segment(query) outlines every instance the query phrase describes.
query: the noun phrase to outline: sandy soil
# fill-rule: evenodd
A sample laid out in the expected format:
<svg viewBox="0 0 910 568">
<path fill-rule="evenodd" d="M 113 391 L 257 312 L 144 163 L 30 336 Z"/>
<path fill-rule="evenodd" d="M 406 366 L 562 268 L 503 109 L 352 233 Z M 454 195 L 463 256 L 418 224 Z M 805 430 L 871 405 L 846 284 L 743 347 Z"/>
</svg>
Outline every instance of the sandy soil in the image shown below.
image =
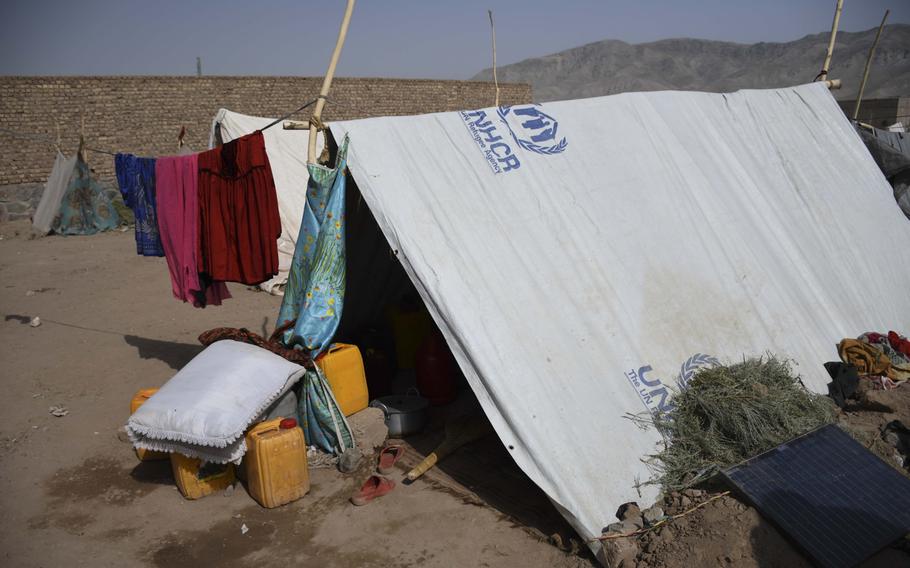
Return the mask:
<svg viewBox="0 0 910 568">
<path fill-rule="evenodd" d="M 167 462 L 138 463 L 129 444 L 118 440 L 118 430 L 127 418 L 130 398 L 139 388 L 160 386 L 200 350 L 195 336 L 215 326 L 244 326 L 254 330 L 271 329 L 280 299 L 231 285 L 235 298 L 219 308 L 197 310 L 172 299 L 165 260 L 136 257 L 132 232 L 76 237 L 27 240 L 27 223 L 0 224 L 0 362 L 0 511 L 0 565 L 14 567 L 63 566 L 246 566 L 259 563 L 336 566 L 591 566 L 590 560 L 569 556 L 515 526 L 491 508 L 468 505 L 456 497 L 425 484 L 401 486 L 377 503 L 356 509 L 345 501 L 363 475 L 344 476 L 333 470 L 311 470 L 313 491 L 304 499 L 273 511 L 260 508 L 240 486 L 228 496 L 216 495 L 192 502 L 184 500 L 175 489 Z M 47 411 L 53 405 L 65 406 L 70 413 L 58 419 Z M 38 315 L 43 325 L 33 328 L 26 322 Z"/>
<path fill-rule="evenodd" d="M 509 500 L 523 501 L 512 509 L 538 514 L 547 507 L 493 488 L 484 500 L 440 472 L 443 483 L 427 481 L 399 487 L 380 501 L 354 509 L 346 500 L 365 475 L 365 469 L 347 476 L 330 469 L 312 469 L 312 493 L 298 502 L 271 511 L 259 507 L 239 485 L 228 495 L 217 494 L 192 503 L 179 496 L 166 461 L 139 463 L 118 432 L 127 417 L 130 397 L 140 388 L 160 386 L 199 351 L 197 334 L 216 326 L 246 327 L 261 333 L 270 331 L 281 299 L 231 284 L 232 299 L 220 308 L 197 310 L 172 299 L 164 260 L 136 257 L 132 231 L 94 236 L 29 240 L 27 222 L 0 224 L 0 393 L 0 566 L 250 566 L 264 561 L 325 566 L 594 566 L 591 555 L 567 554 L 536 536 L 509 512 Z M 728 495 L 663 528 L 626 543 L 629 561 L 623 567 L 754 566 L 808 566 L 809 562 L 755 511 Z M 893 459 L 893 450 L 876 442 L 880 426 L 895 418 L 910 424 L 910 387 L 889 393 L 869 393 L 840 418 L 882 458 Z M 910 566 L 910 554 L 890 548 L 871 560 L 866 566 Z M 482 481 L 468 469 L 440 466 L 481 493 Z M 667 513 L 677 513 L 711 494 L 685 500 L 672 496 L 664 503 Z M 48 413 L 51 406 L 64 406 L 70 413 L 58 418 Z M 39 328 L 27 325 L 34 315 L 42 319 Z M 566 549 L 578 549 L 578 543 L 563 540 Z"/>
</svg>

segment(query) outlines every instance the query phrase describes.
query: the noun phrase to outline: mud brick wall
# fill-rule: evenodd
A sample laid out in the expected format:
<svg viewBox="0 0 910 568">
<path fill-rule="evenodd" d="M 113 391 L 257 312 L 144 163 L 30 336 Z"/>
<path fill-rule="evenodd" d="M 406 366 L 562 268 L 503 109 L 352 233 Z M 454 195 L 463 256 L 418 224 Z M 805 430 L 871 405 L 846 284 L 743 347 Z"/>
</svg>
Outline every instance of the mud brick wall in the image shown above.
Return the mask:
<svg viewBox="0 0 910 568">
<path fill-rule="evenodd" d="M 46 180 L 54 159 L 53 145 L 44 140 L 11 137 L 7 130 L 54 138 L 59 124 L 64 152 L 73 153 L 76 147 L 83 115 L 87 145 L 94 148 L 152 156 L 175 153 L 177 135 L 182 125 L 187 127 L 186 143 L 193 149 L 204 150 L 207 146 L 212 118 L 219 108 L 260 116 L 279 116 L 295 109 L 318 94 L 323 78 L 303 77 L 165 77 L 145 76 L 141 77 L 0 77 L 0 138 L 4 143 L 0 158 L 0 183 L 10 195 L 27 194 Z M 493 83 L 479 82 L 368 78 L 339 78 L 334 81 L 329 103 L 323 115 L 324 121 L 471 109 L 492 106 L 494 99 Z M 501 84 L 501 100 L 503 104 L 527 103 L 532 101 L 531 87 L 526 84 Z M 113 180 L 113 157 L 90 152 L 89 162 L 101 180 Z M 309 116 L 309 109 L 294 118 L 305 121 Z"/>
</svg>

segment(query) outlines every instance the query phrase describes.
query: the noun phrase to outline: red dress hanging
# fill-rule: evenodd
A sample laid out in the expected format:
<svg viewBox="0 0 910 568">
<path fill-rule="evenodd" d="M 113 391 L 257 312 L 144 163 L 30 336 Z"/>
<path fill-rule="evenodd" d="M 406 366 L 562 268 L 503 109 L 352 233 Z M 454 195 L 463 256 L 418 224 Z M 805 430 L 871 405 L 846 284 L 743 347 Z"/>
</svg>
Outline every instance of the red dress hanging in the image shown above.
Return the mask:
<svg viewBox="0 0 910 568">
<path fill-rule="evenodd" d="M 281 233 L 277 195 L 262 133 L 258 131 L 198 155 L 199 244 L 198 265 L 200 273 L 215 281 L 231 281 L 254 285 L 264 282 L 278 273 L 277 240 Z"/>
</svg>

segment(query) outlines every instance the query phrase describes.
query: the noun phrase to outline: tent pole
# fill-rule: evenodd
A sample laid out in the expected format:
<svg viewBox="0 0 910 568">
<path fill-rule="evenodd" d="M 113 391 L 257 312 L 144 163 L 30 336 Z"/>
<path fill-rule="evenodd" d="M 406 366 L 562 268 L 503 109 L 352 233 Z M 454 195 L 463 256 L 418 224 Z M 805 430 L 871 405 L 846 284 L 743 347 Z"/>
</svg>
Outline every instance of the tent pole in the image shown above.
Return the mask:
<svg viewBox="0 0 910 568">
<path fill-rule="evenodd" d="M 872 61 L 885 24 L 891 10 L 886 9 L 884 16 L 879 27 L 876 35 L 868 55 L 864 70 L 863 76 L 855 104 L 854 111 L 852 117 L 855 122 L 857 120 L 865 88 L 869 74 Z"/>
<path fill-rule="evenodd" d="M 839 22 L 843 6 L 843 0 L 837 0 L 836 8 L 830 37 L 825 59 L 822 69 L 815 80 L 824 81 L 827 79 L 828 72 L 834 49 L 837 31 L 839 26 Z"/>
<path fill-rule="evenodd" d="M 311 125 L 309 130 L 308 149 L 308 164 L 316 164 L 316 152 L 317 130 L 316 126 L 321 124 L 321 117 L 325 102 L 328 95 L 337 64 L 346 36 L 350 20 L 354 6 L 356 0 L 347 0 L 347 4 L 334 50 L 332 54 L 329 66 L 321 88 L 319 98 L 310 121 Z"/>
<path fill-rule="evenodd" d="M 493 19 L 493 14 L 492 10 L 488 10 L 488 14 L 491 26 L 492 46 L 492 70 L 495 89 L 495 106 L 500 107 L 500 89 L 498 84 L 496 58 L 496 48 L 495 27 Z"/>
</svg>

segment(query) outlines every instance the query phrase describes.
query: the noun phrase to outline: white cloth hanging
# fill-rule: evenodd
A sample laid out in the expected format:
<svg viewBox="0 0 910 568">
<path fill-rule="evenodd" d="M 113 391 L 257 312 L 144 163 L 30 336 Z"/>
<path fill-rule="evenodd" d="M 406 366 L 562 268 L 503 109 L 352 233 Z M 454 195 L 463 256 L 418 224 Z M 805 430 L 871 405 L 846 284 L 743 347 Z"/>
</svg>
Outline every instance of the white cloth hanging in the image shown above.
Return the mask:
<svg viewBox="0 0 910 568">
<path fill-rule="evenodd" d="M 33 218 L 33 227 L 35 234 L 46 235 L 50 230 L 55 217 L 59 211 L 61 202 L 77 160 L 77 156 L 68 157 L 58 151 L 49 177 Z"/>
<path fill-rule="evenodd" d="M 279 123 L 262 132 L 275 184 L 283 233 L 278 240 L 279 274 L 270 280 L 260 285 L 262 289 L 272 293 L 281 294 L 282 286 L 287 280 L 306 203 L 305 193 L 309 177 L 306 165 L 307 158 L 308 130 L 284 130 Z M 260 129 L 271 123 L 274 119 L 247 115 L 220 108 L 213 121 L 209 145 L 210 149 L 217 144 L 216 127 L 220 125 L 221 141 L 225 143 Z M 317 137 L 317 154 L 321 152 L 324 145 L 324 135 L 320 132 Z"/>
</svg>

